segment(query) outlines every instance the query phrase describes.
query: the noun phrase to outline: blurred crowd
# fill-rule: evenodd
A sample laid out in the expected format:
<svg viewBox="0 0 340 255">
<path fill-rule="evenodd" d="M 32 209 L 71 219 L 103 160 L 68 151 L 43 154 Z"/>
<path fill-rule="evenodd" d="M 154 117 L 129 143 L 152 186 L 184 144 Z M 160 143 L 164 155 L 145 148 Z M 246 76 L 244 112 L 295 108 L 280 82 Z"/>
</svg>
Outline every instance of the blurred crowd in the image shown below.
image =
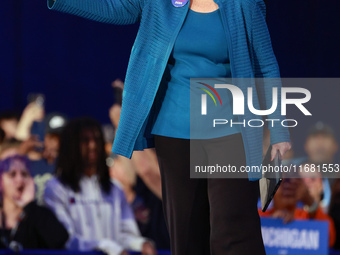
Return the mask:
<svg viewBox="0 0 340 255">
<path fill-rule="evenodd" d="M 41 93 L 33 95 L 31 100 L 20 115 L 13 111 L 0 111 L 0 162 L 1 226 L 0 247 L 16 250 L 29 249 L 63 249 L 84 251 L 99 250 L 111 255 L 123 255 L 130 251 L 138 251 L 148 255 L 157 254 L 157 250 L 168 250 L 170 246 L 161 200 L 161 181 L 156 154 L 153 149 L 135 151 L 131 160 L 111 152 L 112 145 L 120 114 L 123 83 L 117 79 L 112 85 L 116 95 L 116 101 L 108 111 L 112 123 L 103 125 L 92 117 L 81 117 L 70 119 L 64 114 L 56 112 L 46 114 L 44 108 L 44 97 Z"/>
<path fill-rule="evenodd" d="M 325 123 L 319 121 L 312 126 L 307 131 L 304 147 L 305 157 L 294 157 L 294 142 L 291 150 L 286 153 L 282 162 L 283 165 L 296 167 L 295 169 L 283 174 L 283 180 L 276 193 L 268 209 L 264 213 L 259 209 L 260 216 L 265 217 L 282 218 L 284 223 L 288 223 L 296 220 L 319 220 L 328 222 L 329 240 L 329 248 L 340 249 L 340 209 L 340 200 L 336 197 L 340 196 L 340 189 L 337 190 L 340 184 L 340 172 L 338 168 L 338 162 L 335 162 L 335 156 L 338 151 L 338 144 L 336 134 L 332 127 Z M 269 130 L 265 130 L 264 135 L 264 148 L 263 155 L 266 153 L 265 148 L 269 148 L 270 138 Z"/>
<path fill-rule="evenodd" d="M 145 255 L 157 254 L 157 250 L 170 250 L 169 238 L 163 214 L 160 173 L 156 154 L 154 148 L 134 152 L 131 159 L 112 153 L 111 148 L 119 121 L 121 107 L 123 84 L 119 79 L 111 83 L 117 99 L 108 111 L 111 123 L 103 125 L 91 117 L 81 117 L 70 119 L 63 113 L 54 112 L 46 114 L 44 107 L 44 96 L 36 93 L 21 114 L 9 110 L 0 112 L 0 234 L 0 248 L 9 248 L 16 251 L 24 249 L 63 249 L 84 251 L 99 250 L 111 255 L 126 255 L 130 251 L 138 251 Z M 340 250 L 340 222 L 340 179 L 334 174 L 306 171 L 297 174 L 290 174 L 285 177 L 267 211 L 263 213 L 259 208 L 259 216 L 266 217 L 282 218 L 285 224 L 296 220 L 321 220 L 329 222 L 329 247 Z M 308 130 L 304 147 L 306 157 L 294 157 L 293 149 L 286 154 L 283 163 L 297 165 L 307 170 L 311 164 L 332 166 L 338 148 L 337 136 L 332 127 L 319 121 Z M 264 154 L 269 145 L 269 134 L 267 129 L 264 134 Z"/>
</svg>

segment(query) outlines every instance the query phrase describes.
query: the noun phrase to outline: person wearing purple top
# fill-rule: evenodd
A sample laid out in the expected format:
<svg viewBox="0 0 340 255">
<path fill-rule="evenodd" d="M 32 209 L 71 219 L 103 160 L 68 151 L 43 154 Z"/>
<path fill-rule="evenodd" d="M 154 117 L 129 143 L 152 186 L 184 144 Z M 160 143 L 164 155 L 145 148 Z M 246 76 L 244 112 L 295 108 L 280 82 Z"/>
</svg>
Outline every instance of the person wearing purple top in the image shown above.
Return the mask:
<svg viewBox="0 0 340 255">
<path fill-rule="evenodd" d="M 119 182 L 110 180 L 106 159 L 103 136 L 100 124 L 91 118 L 84 117 L 70 121 L 61 134 L 60 151 L 56 166 L 56 176 L 47 182 L 43 198 L 44 204 L 52 210 L 68 231 L 70 237 L 66 244 L 66 249 L 85 251 L 98 249 L 110 255 L 128 255 L 127 251 L 138 251 L 146 255 L 155 255 L 156 251 L 153 241 L 141 236 L 131 208 L 127 201 Z"/>
</svg>

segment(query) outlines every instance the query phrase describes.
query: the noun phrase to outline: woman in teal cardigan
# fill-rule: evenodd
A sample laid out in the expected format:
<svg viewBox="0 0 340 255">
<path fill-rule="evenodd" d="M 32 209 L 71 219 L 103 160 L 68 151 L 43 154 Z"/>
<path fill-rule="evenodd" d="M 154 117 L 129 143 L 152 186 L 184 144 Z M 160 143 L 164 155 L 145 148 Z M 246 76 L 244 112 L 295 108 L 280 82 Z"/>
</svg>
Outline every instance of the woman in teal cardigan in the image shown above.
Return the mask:
<svg viewBox="0 0 340 255">
<path fill-rule="evenodd" d="M 261 0 L 192 0 L 129 0 L 48 0 L 48 8 L 102 22 L 119 25 L 140 23 L 136 39 L 132 48 L 125 80 L 120 121 L 111 152 L 130 158 L 134 150 L 141 150 L 155 147 L 161 170 L 164 208 L 170 234 L 172 255 L 203 254 L 264 254 L 264 251 L 256 205 L 258 188 L 258 181 L 261 177 L 261 172 L 250 172 L 242 179 L 189 179 L 189 148 L 187 112 L 179 111 L 179 106 L 188 109 L 184 96 L 188 94 L 188 77 L 203 77 L 202 70 L 209 70 L 210 77 L 255 78 L 279 78 L 280 74 L 265 19 L 265 3 Z M 262 162 L 262 127 L 255 128 L 241 126 L 211 139 L 218 142 L 218 146 L 212 146 L 209 155 L 219 151 L 225 151 L 219 157 L 238 166 L 245 166 L 259 167 Z M 238 83 L 239 88 L 245 96 L 249 85 L 253 90 L 253 106 L 258 109 L 260 105 L 265 109 L 269 109 L 272 102 L 271 93 L 273 87 L 278 87 L 278 98 L 280 98 L 280 79 L 273 79 L 272 82 L 250 83 Z M 273 148 L 272 156 L 278 149 L 282 155 L 291 148 L 288 129 L 279 125 L 269 126 Z M 259 118 L 246 107 L 244 114 L 234 118 L 239 122 Z M 276 111 L 267 117 L 271 119 L 282 120 L 279 103 Z M 168 112 L 177 110 L 176 121 L 171 121 Z M 184 41 L 201 34 L 201 39 L 193 41 L 195 45 Z M 214 40 L 206 40 L 207 36 L 213 36 Z M 208 149 L 197 143 L 197 148 Z M 181 94 L 173 88 L 182 88 Z M 231 102 L 227 102 L 226 107 L 231 106 Z"/>
</svg>

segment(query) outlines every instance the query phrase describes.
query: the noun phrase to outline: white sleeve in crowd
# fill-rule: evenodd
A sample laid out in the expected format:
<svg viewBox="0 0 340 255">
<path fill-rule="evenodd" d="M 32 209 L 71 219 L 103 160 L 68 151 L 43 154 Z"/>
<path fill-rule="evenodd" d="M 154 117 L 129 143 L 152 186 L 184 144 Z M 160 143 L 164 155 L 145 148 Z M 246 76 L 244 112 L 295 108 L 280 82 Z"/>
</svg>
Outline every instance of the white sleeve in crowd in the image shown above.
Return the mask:
<svg viewBox="0 0 340 255">
<path fill-rule="evenodd" d="M 74 230 L 74 226 L 69 213 L 67 206 L 68 204 L 66 191 L 64 187 L 54 178 L 46 182 L 46 185 L 43 197 L 43 203 L 53 211 L 60 222 L 64 225 L 68 232 L 70 237 L 65 246 L 69 250 L 89 251 L 91 250 L 98 249 L 110 255 L 118 255 L 124 250 L 123 247 L 116 242 L 112 240 L 108 239 L 98 240 L 89 240 L 82 237 L 76 234 Z"/>
<path fill-rule="evenodd" d="M 129 250 L 134 251 L 141 251 L 142 249 L 143 243 L 150 240 L 141 236 L 140 232 L 130 205 L 127 201 L 125 196 L 122 190 L 120 189 L 119 188 L 120 193 L 121 205 L 121 219 L 120 226 L 121 231 L 119 239 L 119 243 L 121 243 L 124 247 L 128 247 Z"/>
</svg>

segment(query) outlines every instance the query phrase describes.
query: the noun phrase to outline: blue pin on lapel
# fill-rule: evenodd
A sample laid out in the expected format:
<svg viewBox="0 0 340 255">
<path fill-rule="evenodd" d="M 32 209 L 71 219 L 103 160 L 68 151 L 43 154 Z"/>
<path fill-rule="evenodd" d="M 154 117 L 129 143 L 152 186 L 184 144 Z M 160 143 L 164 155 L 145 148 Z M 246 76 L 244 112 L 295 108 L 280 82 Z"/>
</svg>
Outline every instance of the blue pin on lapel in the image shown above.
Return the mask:
<svg viewBox="0 0 340 255">
<path fill-rule="evenodd" d="M 182 7 L 189 1 L 187 0 L 172 0 L 172 4 L 176 7 Z"/>
</svg>

